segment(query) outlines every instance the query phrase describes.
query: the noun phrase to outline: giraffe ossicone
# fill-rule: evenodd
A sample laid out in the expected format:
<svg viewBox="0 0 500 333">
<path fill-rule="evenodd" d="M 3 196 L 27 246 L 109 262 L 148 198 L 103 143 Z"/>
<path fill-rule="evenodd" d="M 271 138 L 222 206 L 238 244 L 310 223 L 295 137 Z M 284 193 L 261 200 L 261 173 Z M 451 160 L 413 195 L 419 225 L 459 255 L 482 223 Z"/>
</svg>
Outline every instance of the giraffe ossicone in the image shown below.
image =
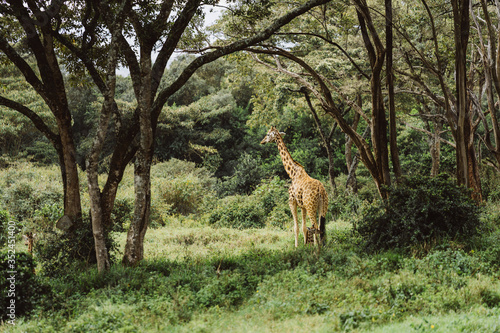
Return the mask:
<svg viewBox="0 0 500 333">
<path fill-rule="evenodd" d="M 326 190 L 321 182 L 309 176 L 302 165 L 294 161 L 287 149 L 282 137 L 285 133 L 277 131 L 276 127 L 272 126 L 260 144 L 272 142 L 276 143 L 285 169 L 287 173 L 292 180 L 292 183 L 289 189 L 289 205 L 292 212 L 294 223 L 295 245 L 298 248 L 299 229 L 297 211 L 297 207 L 300 207 L 302 211 L 302 230 L 304 238 L 304 244 L 308 243 L 308 235 L 313 234 L 315 240 L 319 245 L 325 239 L 326 235 L 325 231 L 326 215 L 328 207 L 328 198 Z M 306 216 L 308 216 L 312 224 L 311 232 L 306 226 Z M 319 235 L 319 239 L 317 239 L 316 235 Z M 313 232 L 312 229 L 318 230 Z"/>
</svg>

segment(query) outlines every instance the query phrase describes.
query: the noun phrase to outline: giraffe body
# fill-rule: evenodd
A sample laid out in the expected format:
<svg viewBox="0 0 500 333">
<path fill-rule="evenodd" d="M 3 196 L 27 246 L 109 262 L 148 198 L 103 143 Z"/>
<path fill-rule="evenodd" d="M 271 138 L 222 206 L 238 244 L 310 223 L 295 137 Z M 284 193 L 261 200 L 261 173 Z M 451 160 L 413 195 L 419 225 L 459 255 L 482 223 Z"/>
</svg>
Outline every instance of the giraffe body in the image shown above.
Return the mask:
<svg viewBox="0 0 500 333">
<path fill-rule="evenodd" d="M 25 244 L 28 248 L 28 252 L 31 256 L 32 254 L 34 241 L 34 237 L 37 236 L 31 232 L 26 233 L 28 234 L 23 235 L 23 238 L 25 242 Z"/>
<path fill-rule="evenodd" d="M 292 183 L 289 189 L 289 205 L 292 212 L 294 222 L 295 246 L 298 247 L 299 230 L 297 208 L 300 207 L 302 212 L 302 230 L 304 237 L 304 242 L 306 245 L 309 232 L 314 234 L 315 243 L 321 244 L 321 239 L 325 237 L 325 232 L 326 214 L 328 207 L 328 197 L 325 189 L 321 182 L 309 176 L 301 165 L 293 160 L 286 147 L 282 138 L 283 133 L 281 133 L 273 126 L 268 132 L 266 136 L 260 143 L 263 144 L 270 142 L 275 142 L 278 147 L 282 161 L 286 171 L 292 180 Z M 306 225 L 306 218 L 308 215 L 312 225 L 312 229 L 308 229 Z M 318 241 L 316 235 L 320 236 Z"/>
</svg>

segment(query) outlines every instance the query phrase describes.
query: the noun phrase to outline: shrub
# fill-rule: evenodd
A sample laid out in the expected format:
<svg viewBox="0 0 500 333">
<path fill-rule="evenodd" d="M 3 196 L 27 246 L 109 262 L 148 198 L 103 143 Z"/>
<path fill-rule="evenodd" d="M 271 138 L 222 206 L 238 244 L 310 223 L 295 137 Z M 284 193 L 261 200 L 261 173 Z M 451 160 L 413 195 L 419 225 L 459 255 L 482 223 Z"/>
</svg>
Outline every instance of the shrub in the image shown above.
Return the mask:
<svg viewBox="0 0 500 333">
<path fill-rule="evenodd" d="M 480 225 L 479 214 L 479 208 L 471 198 L 466 190 L 455 185 L 452 181 L 442 175 L 434 178 L 426 177 L 408 178 L 401 186 L 389 188 L 390 195 L 387 201 L 375 203 L 367 209 L 360 221 L 355 225 L 355 229 L 362 238 L 368 251 L 374 251 L 393 248 L 407 249 L 418 244 L 428 244 L 440 239 L 452 239 L 460 241 L 465 241 L 476 234 Z"/>
<path fill-rule="evenodd" d="M 36 225 L 36 231 L 42 231 L 51 230 L 59 219 L 64 215 L 64 211 L 63 207 L 58 204 L 46 204 L 39 209 L 35 210 L 34 215 L 34 221 Z"/>
<path fill-rule="evenodd" d="M 232 227 L 240 229 L 249 228 L 261 228 L 267 225 L 283 228 L 284 223 L 291 220 L 291 215 L 288 203 L 287 187 L 285 182 L 276 177 L 270 180 L 266 181 L 259 185 L 251 195 L 247 196 L 234 195 L 219 200 L 209 214 L 208 220 L 211 225 L 222 227 Z"/>
<path fill-rule="evenodd" d="M 258 199 L 264 211 L 265 217 L 265 224 L 280 228 L 285 228 L 287 222 L 291 221 L 292 217 L 288 202 L 288 187 L 285 181 L 281 180 L 279 177 L 275 177 L 269 180 L 266 180 L 256 188 L 252 195 Z"/>
<path fill-rule="evenodd" d="M 264 171 L 262 168 L 262 162 L 258 156 L 256 157 L 245 152 L 240 157 L 237 162 L 233 175 L 229 177 L 224 177 L 224 181 L 218 183 L 217 190 L 220 196 L 234 195 L 239 194 L 250 194 L 254 190 L 261 181 L 264 175 Z"/>
<path fill-rule="evenodd" d="M 0 192 L 3 205 L 9 211 L 13 218 L 19 221 L 23 221 L 33 218 L 34 212 L 47 205 L 56 204 L 61 205 L 63 198 L 63 187 L 60 178 L 59 170 L 55 167 L 34 168 L 29 164 L 22 164 L 15 167 L 10 168 L 0 174 Z"/>
<path fill-rule="evenodd" d="M 117 232 L 122 232 L 126 231 L 126 226 L 129 224 L 133 217 L 134 209 L 134 202 L 130 200 L 123 198 L 116 198 L 111 215 L 113 230 Z"/>
<path fill-rule="evenodd" d="M 41 283 L 39 279 L 35 276 L 34 271 L 35 264 L 31 255 L 23 252 L 17 252 L 12 258 L 12 254 L 3 250 L 0 254 L 0 270 L 1 274 L 0 285 L 0 307 L 4 310 L 11 304 L 11 300 L 15 300 L 15 313 L 16 317 L 26 315 L 34 308 L 36 304 L 40 302 L 42 296 L 46 296 L 50 291 L 49 287 Z M 2 311 L 2 315 L 1 320 L 7 320 L 11 318 L 7 317 L 8 311 Z M 15 288 L 11 289 L 11 277 L 15 277 Z M 14 270 L 10 265 L 13 258 L 16 261 Z M 10 294 L 12 289 L 15 295 Z M 17 273 L 10 273 L 14 271 Z"/>
<path fill-rule="evenodd" d="M 264 210 L 259 203 L 246 196 L 230 196 L 221 200 L 216 208 L 210 213 L 208 220 L 210 224 L 219 227 L 230 227 L 239 229 L 254 228 L 261 228 L 265 226 L 265 217 Z"/>
<path fill-rule="evenodd" d="M 7 240 L 7 235 L 8 223 L 10 219 L 10 217 L 7 211 L 1 210 L 0 211 L 0 247 L 2 247 L 6 244 Z"/>
<path fill-rule="evenodd" d="M 86 264 L 92 264 L 96 262 L 95 246 L 90 217 L 85 215 L 82 218 L 82 226 L 78 228 L 72 233 L 61 233 L 57 231 L 50 231 L 40 234 L 34 247 L 34 252 L 41 263 L 42 268 L 41 273 L 48 276 L 55 276 L 65 272 L 77 262 L 82 262 Z M 106 246 L 111 258 L 111 254 L 116 248 L 116 244 L 108 232 L 105 237 Z"/>
<path fill-rule="evenodd" d="M 172 159 L 170 161 L 156 165 L 152 171 L 152 180 L 153 178 L 152 189 L 156 192 L 153 196 L 167 213 L 184 215 L 195 214 L 199 212 L 203 206 L 206 198 L 212 196 L 212 191 L 215 181 L 210 172 L 203 168 L 196 168 L 194 163 Z M 152 206 L 158 206 L 156 202 L 152 202 Z"/>
</svg>

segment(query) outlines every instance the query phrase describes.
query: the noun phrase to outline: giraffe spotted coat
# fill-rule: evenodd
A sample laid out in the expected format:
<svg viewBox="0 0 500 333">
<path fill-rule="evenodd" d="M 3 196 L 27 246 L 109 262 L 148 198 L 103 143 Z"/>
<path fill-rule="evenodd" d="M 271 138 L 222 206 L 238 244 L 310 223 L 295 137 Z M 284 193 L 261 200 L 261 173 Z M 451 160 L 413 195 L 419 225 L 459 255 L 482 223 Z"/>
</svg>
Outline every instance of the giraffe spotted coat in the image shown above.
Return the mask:
<svg viewBox="0 0 500 333">
<path fill-rule="evenodd" d="M 295 246 L 298 246 L 299 231 L 297 211 L 297 207 L 300 207 L 302 212 L 302 230 L 304 238 L 304 243 L 307 243 L 308 229 L 306 225 L 306 216 L 308 216 L 312 224 L 312 228 L 319 231 L 320 238 L 319 243 L 325 235 L 326 214 L 328 207 L 328 197 L 325 189 L 321 182 L 309 176 L 300 164 L 294 161 L 287 149 L 282 137 L 284 133 L 280 132 L 273 126 L 261 142 L 261 144 L 272 142 L 277 144 L 285 170 L 292 180 L 292 183 L 289 189 L 289 203 L 292 213 L 294 221 Z M 316 232 L 313 237 L 316 239 Z M 318 216 L 319 218 L 319 226 L 318 223 Z"/>
</svg>

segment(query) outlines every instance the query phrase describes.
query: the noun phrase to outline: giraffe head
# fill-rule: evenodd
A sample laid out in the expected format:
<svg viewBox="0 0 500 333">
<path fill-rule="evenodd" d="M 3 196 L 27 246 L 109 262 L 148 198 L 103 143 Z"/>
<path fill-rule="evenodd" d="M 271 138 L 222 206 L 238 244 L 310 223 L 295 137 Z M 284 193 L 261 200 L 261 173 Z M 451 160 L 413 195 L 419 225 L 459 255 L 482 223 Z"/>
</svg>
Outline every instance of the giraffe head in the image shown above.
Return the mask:
<svg viewBox="0 0 500 333">
<path fill-rule="evenodd" d="M 285 134 L 284 132 L 280 132 L 273 126 L 272 126 L 264 138 L 261 142 L 261 144 L 264 144 L 270 142 L 276 142 L 278 138 L 284 136 Z"/>
</svg>

